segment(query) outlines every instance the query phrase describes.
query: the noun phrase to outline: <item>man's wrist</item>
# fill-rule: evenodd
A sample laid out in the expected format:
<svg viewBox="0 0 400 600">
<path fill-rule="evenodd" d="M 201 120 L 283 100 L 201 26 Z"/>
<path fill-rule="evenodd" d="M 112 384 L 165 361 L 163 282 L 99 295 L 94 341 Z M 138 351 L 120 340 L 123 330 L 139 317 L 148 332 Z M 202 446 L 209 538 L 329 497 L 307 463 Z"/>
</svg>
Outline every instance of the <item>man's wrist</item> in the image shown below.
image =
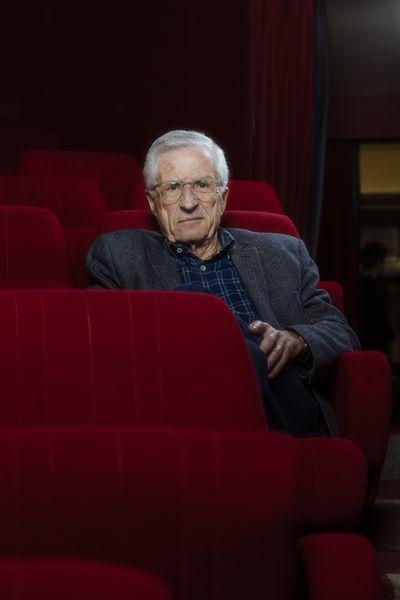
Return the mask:
<svg viewBox="0 0 400 600">
<path fill-rule="evenodd" d="M 305 356 L 309 353 L 310 349 L 308 344 L 301 334 L 296 333 L 297 335 L 298 340 L 301 344 L 301 349 L 298 356 L 300 357 L 304 357 Z"/>
</svg>

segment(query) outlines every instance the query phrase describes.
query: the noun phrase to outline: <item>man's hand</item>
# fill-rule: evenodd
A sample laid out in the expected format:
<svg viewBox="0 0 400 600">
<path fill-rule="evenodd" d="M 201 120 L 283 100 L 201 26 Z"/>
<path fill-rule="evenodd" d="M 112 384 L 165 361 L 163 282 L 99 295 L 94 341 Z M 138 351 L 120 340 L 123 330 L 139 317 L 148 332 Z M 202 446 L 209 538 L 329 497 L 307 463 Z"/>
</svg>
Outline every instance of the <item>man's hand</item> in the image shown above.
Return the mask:
<svg viewBox="0 0 400 600">
<path fill-rule="evenodd" d="M 305 351 L 306 345 L 304 341 L 296 332 L 288 330 L 280 330 L 276 329 L 267 323 L 260 321 L 255 321 L 249 324 L 249 329 L 254 333 L 264 336 L 259 348 L 267 355 L 267 372 L 269 378 L 274 378 L 279 374 L 286 364 L 292 361 Z"/>
</svg>

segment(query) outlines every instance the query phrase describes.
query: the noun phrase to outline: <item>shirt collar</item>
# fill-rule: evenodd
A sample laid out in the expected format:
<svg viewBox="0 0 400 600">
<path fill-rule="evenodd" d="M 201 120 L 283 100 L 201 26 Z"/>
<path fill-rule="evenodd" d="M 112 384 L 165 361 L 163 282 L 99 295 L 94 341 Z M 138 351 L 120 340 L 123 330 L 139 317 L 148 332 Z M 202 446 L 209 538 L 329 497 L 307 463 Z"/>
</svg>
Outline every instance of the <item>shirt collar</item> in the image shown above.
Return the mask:
<svg viewBox="0 0 400 600">
<path fill-rule="evenodd" d="M 219 227 L 218 234 L 219 239 L 221 246 L 221 250 L 213 259 L 225 255 L 235 242 L 235 240 L 229 231 Z M 192 254 L 184 244 L 170 242 L 165 238 L 166 243 L 169 251 L 177 258 L 181 258 L 183 256 L 187 255 L 193 256 Z"/>
</svg>

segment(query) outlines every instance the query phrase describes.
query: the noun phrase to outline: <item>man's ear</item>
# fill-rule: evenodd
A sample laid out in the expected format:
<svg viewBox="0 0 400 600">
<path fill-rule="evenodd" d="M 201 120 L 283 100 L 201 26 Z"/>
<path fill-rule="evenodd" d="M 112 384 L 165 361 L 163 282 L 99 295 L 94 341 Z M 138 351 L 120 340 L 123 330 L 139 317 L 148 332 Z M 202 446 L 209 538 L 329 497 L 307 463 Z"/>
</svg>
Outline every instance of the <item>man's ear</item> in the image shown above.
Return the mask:
<svg viewBox="0 0 400 600">
<path fill-rule="evenodd" d="M 146 193 L 146 198 L 148 202 L 151 212 L 156 216 L 157 216 L 157 210 L 155 201 L 153 197 L 148 193 Z"/>
<path fill-rule="evenodd" d="M 221 210 L 222 214 L 224 212 L 226 208 L 229 191 L 228 187 L 221 195 Z"/>
</svg>

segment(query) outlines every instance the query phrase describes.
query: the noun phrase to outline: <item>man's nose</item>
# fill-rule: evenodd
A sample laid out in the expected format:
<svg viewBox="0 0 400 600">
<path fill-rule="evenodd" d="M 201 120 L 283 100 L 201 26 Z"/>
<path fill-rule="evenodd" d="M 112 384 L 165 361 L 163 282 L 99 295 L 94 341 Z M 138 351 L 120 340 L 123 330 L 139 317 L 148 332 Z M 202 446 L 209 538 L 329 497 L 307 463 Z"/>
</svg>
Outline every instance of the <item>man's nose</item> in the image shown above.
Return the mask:
<svg viewBox="0 0 400 600">
<path fill-rule="evenodd" d="M 195 195 L 193 193 L 191 186 L 187 184 L 183 186 L 182 195 L 180 200 L 180 204 L 183 209 L 187 210 L 191 210 L 195 208 L 198 204 L 199 202 Z"/>
</svg>

